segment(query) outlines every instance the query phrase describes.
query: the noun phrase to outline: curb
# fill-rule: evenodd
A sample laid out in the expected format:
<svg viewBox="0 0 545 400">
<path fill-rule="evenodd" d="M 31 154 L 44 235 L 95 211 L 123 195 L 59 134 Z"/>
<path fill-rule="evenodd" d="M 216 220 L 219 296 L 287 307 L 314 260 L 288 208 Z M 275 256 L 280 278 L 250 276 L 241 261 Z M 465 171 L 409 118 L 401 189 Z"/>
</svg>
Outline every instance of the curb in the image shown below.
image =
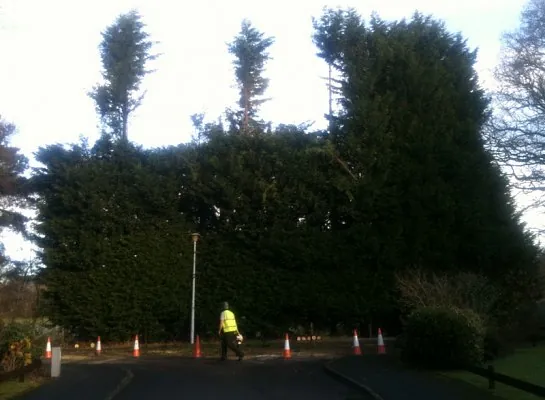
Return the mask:
<svg viewBox="0 0 545 400">
<path fill-rule="evenodd" d="M 339 359 L 335 360 L 332 360 L 324 364 L 324 371 L 334 378 L 343 382 L 371 396 L 375 400 L 384 400 L 382 397 L 366 385 L 351 378 L 346 375 L 341 373 L 333 368 L 331 365 Z"/>
</svg>

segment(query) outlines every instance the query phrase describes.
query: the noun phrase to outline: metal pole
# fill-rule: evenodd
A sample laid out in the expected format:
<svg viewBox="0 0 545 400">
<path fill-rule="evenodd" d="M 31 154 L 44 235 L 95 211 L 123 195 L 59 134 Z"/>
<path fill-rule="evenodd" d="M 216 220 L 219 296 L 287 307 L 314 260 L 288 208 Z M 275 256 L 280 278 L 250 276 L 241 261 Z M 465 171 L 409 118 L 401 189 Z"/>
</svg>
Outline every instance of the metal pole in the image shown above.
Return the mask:
<svg viewBox="0 0 545 400">
<path fill-rule="evenodd" d="M 196 251 L 197 241 L 194 236 L 193 245 L 194 243 L 193 250 L 193 262 L 192 285 L 192 293 L 191 316 L 191 322 L 190 343 L 194 345 L 195 331 L 195 307 L 196 273 Z"/>
</svg>

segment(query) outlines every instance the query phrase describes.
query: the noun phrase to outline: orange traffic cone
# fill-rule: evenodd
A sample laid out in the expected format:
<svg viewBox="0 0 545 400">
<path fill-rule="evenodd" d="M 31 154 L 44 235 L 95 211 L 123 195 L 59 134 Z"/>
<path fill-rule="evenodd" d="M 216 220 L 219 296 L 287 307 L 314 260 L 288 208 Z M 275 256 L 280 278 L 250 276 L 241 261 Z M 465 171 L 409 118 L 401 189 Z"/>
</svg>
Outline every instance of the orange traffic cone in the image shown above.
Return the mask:
<svg viewBox="0 0 545 400">
<path fill-rule="evenodd" d="M 357 331 L 358 330 L 354 329 L 353 334 L 353 354 L 356 355 L 360 355 L 362 354 L 358 338 Z"/>
<path fill-rule="evenodd" d="M 290 359 L 291 357 L 291 351 L 289 341 L 289 337 L 287 333 L 285 335 L 285 339 L 283 355 L 284 359 Z"/>
<path fill-rule="evenodd" d="M 378 354 L 385 354 L 386 352 L 385 346 L 383 338 L 381 329 L 379 327 L 378 332 Z"/>
<path fill-rule="evenodd" d="M 48 359 L 50 359 L 52 356 L 51 341 L 50 337 L 48 337 L 46 347 L 45 357 Z"/>
<path fill-rule="evenodd" d="M 101 354 L 101 340 L 99 335 L 98 337 L 96 347 L 96 354 L 99 355 Z"/>
<path fill-rule="evenodd" d="M 138 335 L 136 335 L 134 343 L 133 356 L 135 357 L 139 357 L 140 355 L 140 351 L 139 344 Z"/>
<path fill-rule="evenodd" d="M 202 357 L 200 344 L 200 340 L 199 335 L 196 335 L 196 338 L 194 348 L 194 358 L 200 358 Z"/>
</svg>

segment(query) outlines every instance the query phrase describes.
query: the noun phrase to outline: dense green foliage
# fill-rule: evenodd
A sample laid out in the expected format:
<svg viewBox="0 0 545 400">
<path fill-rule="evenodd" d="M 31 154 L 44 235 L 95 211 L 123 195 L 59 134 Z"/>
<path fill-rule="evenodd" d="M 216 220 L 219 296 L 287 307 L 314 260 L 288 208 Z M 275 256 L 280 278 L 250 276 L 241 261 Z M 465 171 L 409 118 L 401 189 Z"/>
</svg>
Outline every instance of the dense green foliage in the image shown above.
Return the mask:
<svg viewBox="0 0 545 400">
<path fill-rule="evenodd" d="M 533 297 L 530 284 L 535 281 L 537 249 L 518 220 L 505 180 L 484 149 L 480 131 L 487 117 L 488 103 L 474 72 L 475 55 L 460 36 L 451 35 L 440 23 L 416 14 L 412 20 L 388 23 L 375 18 L 367 25 L 351 12 L 340 13 L 333 27 L 325 17 L 316 24 L 316 32 L 328 32 L 328 46 L 319 50 L 323 58 L 339 70 L 343 109 L 332 118 L 330 132 L 304 132 L 298 127 L 281 125 L 273 131 L 243 136 L 215 124 L 199 125 L 202 142 L 146 151 L 124 141 L 100 140 L 96 145 L 52 146 L 41 149 L 37 156 L 43 167 L 36 171 L 32 182 L 40 200 L 36 239 L 42 250 L 48 316 L 54 321 L 83 337 L 124 338 L 138 332 L 153 338 L 184 337 L 188 323 L 192 253 L 189 233 L 196 230 L 203 236 L 198 248 L 197 330 L 202 334 L 215 332 L 220 302 L 228 299 L 239 317 L 242 332 L 278 334 L 299 324 L 329 331 L 342 322 L 347 328 L 370 323 L 396 331 L 399 304 L 394 282 L 396 273 L 415 268 L 434 272 L 465 271 L 483 275 L 501 289 L 502 310 L 512 312 Z"/>
<path fill-rule="evenodd" d="M 166 151 L 140 151 L 122 143 L 113 146 L 104 139 L 92 151 L 84 146 L 65 151 L 61 146 L 51 146 L 37 154 L 37 159 L 48 167 L 36 173 L 36 181 L 41 183 L 40 226 L 38 244 L 43 248 L 49 298 L 55 305 L 56 313 L 53 320 L 75 331 L 95 335 L 110 332 L 114 337 L 121 332 L 137 331 L 159 335 L 165 330 L 172 332 L 178 330 L 187 314 L 186 302 L 189 285 L 189 271 L 182 260 L 190 258 L 186 221 L 178 211 L 180 183 L 174 178 L 184 172 L 175 167 L 179 161 L 178 154 Z"/>
<path fill-rule="evenodd" d="M 484 346 L 485 328 L 480 317 L 470 310 L 465 310 L 441 307 L 427 307 L 413 311 L 408 318 L 404 336 L 403 358 L 407 361 L 421 366 L 444 369 L 453 368 L 460 368 L 477 364 L 483 360 L 484 352 Z"/>
</svg>

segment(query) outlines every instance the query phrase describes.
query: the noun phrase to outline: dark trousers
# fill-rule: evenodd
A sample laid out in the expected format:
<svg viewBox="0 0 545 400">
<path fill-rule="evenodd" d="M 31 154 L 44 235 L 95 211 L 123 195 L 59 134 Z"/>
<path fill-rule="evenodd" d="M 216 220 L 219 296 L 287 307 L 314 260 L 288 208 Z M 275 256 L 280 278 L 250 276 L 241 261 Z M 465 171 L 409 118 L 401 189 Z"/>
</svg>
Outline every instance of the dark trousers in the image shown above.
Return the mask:
<svg viewBox="0 0 545 400">
<path fill-rule="evenodd" d="M 227 359 L 227 349 L 230 349 L 240 358 L 244 356 L 244 353 L 240 349 L 236 341 L 236 333 L 234 332 L 221 333 L 221 359 L 223 360 Z"/>
</svg>

